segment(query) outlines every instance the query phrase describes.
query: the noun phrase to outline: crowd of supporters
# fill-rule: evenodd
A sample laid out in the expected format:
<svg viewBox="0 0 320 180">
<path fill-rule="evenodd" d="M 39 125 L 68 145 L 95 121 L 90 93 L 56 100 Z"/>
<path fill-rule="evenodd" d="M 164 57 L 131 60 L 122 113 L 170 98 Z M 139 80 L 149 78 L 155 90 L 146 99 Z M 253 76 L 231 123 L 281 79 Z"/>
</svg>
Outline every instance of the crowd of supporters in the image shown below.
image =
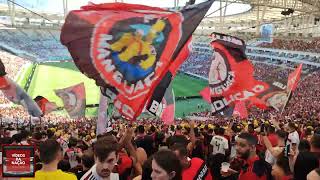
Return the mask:
<svg viewBox="0 0 320 180">
<path fill-rule="evenodd" d="M 320 90 L 320 72 L 318 71 L 303 77 L 286 110 L 282 114 L 269 110 L 263 111 L 255 109 L 250 110 L 249 117 L 244 120 L 211 116 L 210 112 L 193 113 L 192 115 L 200 118 L 206 118 L 205 121 L 191 121 L 187 119 L 177 120 L 171 125 L 163 124 L 160 120 L 144 118 L 134 122 L 130 122 L 120 119 L 114 119 L 110 128 L 103 134 L 96 135 L 96 118 L 86 118 L 71 120 L 65 116 L 52 113 L 43 117 L 40 122 L 33 122 L 25 111 L 20 107 L 8 107 L 0 108 L 1 127 L 0 132 L 0 144 L 31 145 L 36 146 L 35 167 L 37 179 L 72 179 L 95 180 L 103 179 L 168 180 L 210 179 L 268 180 L 273 178 L 277 180 L 315 180 L 320 179 L 320 171 L 319 167 L 320 157 Z M 193 53 L 180 70 L 188 72 L 207 78 L 212 56 Z M 255 68 L 255 77 L 260 80 L 271 74 L 278 79 L 287 79 L 289 71 L 263 64 L 256 63 Z M 13 78 L 24 63 L 24 59 L 2 59 L 11 78 Z M 0 96 L 0 104 L 8 102 L 2 101 Z M 4 53 L 3 57 L 11 57 Z"/>
<path fill-rule="evenodd" d="M 95 135 L 95 120 L 91 119 L 74 120 L 55 124 L 49 121 L 45 122 L 40 126 L 34 127 L 24 126 L 16 128 L 14 123 L 4 123 L 1 127 L 1 144 L 31 144 L 36 146 L 36 178 L 48 179 L 58 178 L 65 179 L 160 179 L 189 179 L 200 178 L 208 180 L 213 179 L 269 179 L 273 177 L 281 180 L 285 179 L 312 180 L 319 177 L 320 143 L 320 126 L 319 119 L 302 120 L 298 118 L 287 121 L 279 119 L 268 112 L 265 119 L 260 118 L 244 120 L 231 118 L 222 120 L 196 121 L 185 120 L 177 121 L 171 125 L 166 125 L 159 121 L 144 119 L 134 122 L 117 119 L 113 121 L 112 128 L 103 134 Z"/>
<path fill-rule="evenodd" d="M 265 110 L 251 109 L 247 119 L 229 118 L 211 116 L 211 112 L 193 113 L 199 120 L 195 122 L 188 119 L 177 120 L 171 125 L 165 125 L 159 120 L 144 118 L 134 122 L 118 119 L 113 120 L 111 129 L 100 135 L 96 135 L 96 118 L 87 118 L 72 120 L 64 116 L 52 113 L 43 118 L 40 126 L 29 125 L 30 120 L 26 112 L 19 107 L 0 108 L 1 120 L 1 144 L 31 144 L 37 146 L 36 161 L 36 177 L 44 179 L 60 178 L 65 179 L 167 179 L 192 179 L 196 178 L 209 179 L 236 179 L 243 180 L 248 179 L 305 180 L 316 180 L 320 178 L 319 171 L 320 145 L 320 110 L 319 99 L 320 95 L 319 82 L 320 72 L 318 71 L 303 77 L 288 106 L 282 115 L 272 110 Z M 255 75 L 257 79 L 272 73 L 277 78 L 286 78 L 289 72 L 263 64 L 255 64 Z"/>
<path fill-rule="evenodd" d="M 264 43 L 260 45 L 262 47 L 278 49 L 290 50 L 297 51 L 309 52 L 320 53 L 320 38 L 313 38 L 313 39 L 308 41 L 306 40 L 297 40 L 279 39 L 273 39 L 273 42 L 271 43 Z"/>
</svg>

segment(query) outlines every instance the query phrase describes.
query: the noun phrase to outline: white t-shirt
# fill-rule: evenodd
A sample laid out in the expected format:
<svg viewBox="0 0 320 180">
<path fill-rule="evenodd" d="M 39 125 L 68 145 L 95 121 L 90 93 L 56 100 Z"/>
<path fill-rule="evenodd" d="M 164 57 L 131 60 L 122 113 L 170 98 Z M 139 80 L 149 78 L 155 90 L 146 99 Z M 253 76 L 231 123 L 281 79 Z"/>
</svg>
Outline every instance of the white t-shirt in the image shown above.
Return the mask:
<svg viewBox="0 0 320 180">
<path fill-rule="evenodd" d="M 269 163 L 270 165 L 274 165 L 275 164 L 277 159 L 276 160 L 276 156 L 275 158 L 267 148 L 265 155 L 265 161 Z M 273 148 L 273 152 L 280 155 L 281 153 L 284 149 L 284 147 L 273 147 L 272 150 Z"/>
<path fill-rule="evenodd" d="M 269 150 L 266 150 L 265 157 L 265 161 L 269 163 L 270 165 L 274 165 L 276 161 L 276 159 L 271 153 Z"/>
<path fill-rule="evenodd" d="M 92 165 L 92 168 L 83 175 L 80 180 L 102 180 L 102 178 L 97 174 L 96 169 L 96 163 L 93 167 Z M 110 180 L 119 180 L 119 174 L 117 173 L 111 173 L 110 176 Z"/>
<path fill-rule="evenodd" d="M 292 146 L 292 144 L 296 144 L 297 148 L 298 146 L 300 141 L 298 132 L 296 131 L 293 132 L 288 135 L 287 145 L 290 145 L 290 149 Z"/>
<path fill-rule="evenodd" d="M 213 146 L 213 150 L 212 154 L 214 155 L 220 153 L 225 155 L 225 151 L 229 148 L 228 141 L 225 137 L 217 135 L 215 135 L 214 137 L 213 135 L 211 142 L 209 143 Z"/>
</svg>

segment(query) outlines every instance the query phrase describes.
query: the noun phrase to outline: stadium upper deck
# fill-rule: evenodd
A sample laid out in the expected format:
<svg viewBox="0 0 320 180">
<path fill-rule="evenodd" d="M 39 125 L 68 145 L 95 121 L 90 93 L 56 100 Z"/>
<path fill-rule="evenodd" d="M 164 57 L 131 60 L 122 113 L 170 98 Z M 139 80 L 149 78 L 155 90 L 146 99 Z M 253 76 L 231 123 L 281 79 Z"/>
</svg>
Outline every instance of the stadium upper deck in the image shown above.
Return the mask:
<svg viewBox="0 0 320 180">
<path fill-rule="evenodd" d="M 242 38 L 249 42 L 259 38 L 261 25 L 268 23 L 273 24 L 274 28 L 273 37 L 278 39 L 293 40 L 310 41 L 302 44 L 307 44 L 315 40 L 316 37 L 320 37 L 320 1 L 316 0 L 223 0 L 217 1 L 220 6 L 216 11 L 220 13 L 220 16 L 209 16 L 202 21 L 199 27 L 194 34 L 194 38 L 195 42 L 208 42 L 210 39 L 206 36 L 212 32 L 221 32 L 234 35 Z M 1 47 L 9 51 L 16 50 L 15 54 L 22 54 L 26 57 L 33 57 L 30 59 L 45 60 L 58 60 L 71 59 L 65 48 L 59 43 L 60 28 L 64 21 L 64 14 L 58 14 L 46 13 L 39 9 L 34 11 L 43 17 L 21 8 L 6 0 L 0 0 L 0 36 L 2 40 Z M 236 15 L 227 15 L 227 10 L 233 3 L 240 3 L 250 5 L 249 10 Z M 303 48 L 287 47 L 284 44 L 283 47 L 279 47 L 275 44 L 271 44 L 277 49 L 304 51 Z M 316 52 L 312 48 L 305 51 Z M 14 28 L 12 28 L 12 21 L 14 18 Z M 319 45 L 319 39 L 315 45 Z"/>
</svg>

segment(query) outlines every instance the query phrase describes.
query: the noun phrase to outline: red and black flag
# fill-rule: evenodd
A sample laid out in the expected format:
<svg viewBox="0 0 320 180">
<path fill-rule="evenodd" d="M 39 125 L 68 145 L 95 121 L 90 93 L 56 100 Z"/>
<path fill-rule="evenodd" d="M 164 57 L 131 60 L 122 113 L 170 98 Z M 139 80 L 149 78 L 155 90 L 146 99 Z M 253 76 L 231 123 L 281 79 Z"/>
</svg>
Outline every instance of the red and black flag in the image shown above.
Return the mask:
<svg viewBox="0 0 320 180">
<path fill-rule="evenodd" d="M 127 118 L 134 119 L 141 113 L 146 104 L 149 111 L 155 113 L 176 71 L 184 60 L 187 58 L 191 36 L 211 6 L 214 0 L 210 0 L 199 4 L 185 7 L 179 11 L 133 4 L 118 3 L 96 4 L 92 4 L 83 7 L 79 10 L 71 11 L 68 15 L 63 26 L 61 36 L 61 41 L 68 49 L 75 63 L 82 73 L 95 80 L 97 85 L 101 87 L 103 93 L 114 101 L 115 108 Z"/>
<path fill-rule="evenodd" d="M 291 98 L 292 97 L 292 93 L 297 87 L 300 79 L 302 68 L 302 64 L 300 64 L 294 71 L 290 73 L 287 82 L 283 79 L 272 78 L 272 77 L 265 78 L 264 83 L 265 81 L 268 85 L 268 89 L 259 95 L 259 99 L 269 107 L 271 107 L 278 111 L 283 111 L 286 106 Z"/>
<path fill-rule="evenodd" d="M 36 96 L 38 97 L 34 98 L 34 100 L 38 105 L 43 113 L 43 114 L 47 114 L 57 109 L 58 107 L 54 102 L 50 102 L 49 100 L 42 96 Z"/>
<path fill-rule="evenodd" d="M 293 91 L 297 88 L 298 84 L 298 83 L 300 80 L 300 78 L 302 70 L 302 64 L 300 64 L 295 70 L 295 71 L 289 74 L 287 85 L 287 90 L 289 91 Z"/>
<path fill-rule="evenodd" d="M 263 103 L 266 107 L 271 107 L 278 111 L 281 111 L 284 107 L 288 98 L 287 86 L 285 84 L 285 80 L 280 80 L 276 78 L 271 77 L 272 75 L 270 77 L 266 77 L 265 76 L 264 81 L 267 85 L 266 87 L 267 87 L 265 91 L 261 93 L 257 96 L 257 99 Z"/>
<path fill-rule="evenodd" d="M 212 33 L 212 40 L 211 44 L 214 50 L 214 58 L 211 64 L 209 75 L 209 90 L 203 91 L 201 93 L 203 97 L 209 97 L 208 93 L 210 93 L 212 108 L 213 113 L 222 112 L 230 108 L 233 108 L 236 102 L 240 101 L 253 103 L 258 106 L 258 102 L 256 96 L 267 89 L 267 84 L 263 82 L 256 80 L 253 75 L 254 73 L 254 68 L 250 61 L 246 58 L 245 52 L 246 46 L 244 41 L 238 38 L 231 36 L 216 33 Z"/>
<path fill-rule="evenodd" d="M 68 113 L 71 118 L 80 118 L 85 116 L 86 98 L 85 88 L 84 83 L 80 83 L 80 84 L 75 85 L 67 88 L 55 90 L 56 95 L 61 98 L 62 102 L 63 100 L 64 107 Z"/>
<path fill-rule="evenodd" d="M 2 62 L 0 58 L 0 89 L 4 88 L 9 85 L 5 77 L 6 73 L 4 64 Z"/>
</svg>

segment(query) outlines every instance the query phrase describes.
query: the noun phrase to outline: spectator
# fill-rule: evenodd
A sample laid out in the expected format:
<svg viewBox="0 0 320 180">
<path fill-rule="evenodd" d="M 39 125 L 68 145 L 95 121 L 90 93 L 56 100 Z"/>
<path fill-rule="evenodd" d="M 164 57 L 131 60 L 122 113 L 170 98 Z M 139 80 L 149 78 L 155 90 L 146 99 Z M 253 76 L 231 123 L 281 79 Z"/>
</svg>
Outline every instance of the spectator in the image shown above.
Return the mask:
<svg viewBox="0 0 320 180">
<path fill-rule="evenodd" d="M 153 180 L 151 179 L 152 169 L 152 164 L 153 156 L 150 157 L 146 160 L 142 166 L 142 175 L 140 175 L 133 179 L 134 180 Z"/>
<path fill-rule="evenodd" d="M 200 179 L 211 180 L 212 178 L 211 173 L 206 164 L 204 160 L 201 159 L 196 157 L 191 159 L 189 158 L 188 157 L 188 152 L 186 147 L 182 144 L 177 144 L 176 142 L 171 148 L 172 152 L 173 150 L 179 159 L 182 167 L 182 179 Z"/>
<path fill-rule="evenodd" d="M 292 180 L 293 178 L 290 169 L 289 163 L 289 159 L 287 157 L 283 156 L 280 157 L 279 156 L 276 162 L 273 166 L 272 169 L 272 175 L 274 179 L 275 180 Z"/>
<path fill-rule="evenodd" d="M 19 145 L 21 145 L 21 139 L 22 141 L 21 134 L 15 134 L 12 136 L 13 142 L 12 144 Z"/>
<path fill-rule="evenodd" d="M 212 139 L 210 143 L 213 148 L 212 153 L 214 155 L 220 153 L 225 155 L 229 148 L 229 144 L 227 139 L 224 136 L 225 131 L 224 128 L 220 127 L 216 127 L 215 132 L 216 130 L 216 135 L 212 137 Z"/>
<path fill-rule="evenodd" d="M 311 151 L 318 159 L 320 163 L 320 134 L 316 134 L 312 137 L 311 142 Z"/>
<path fill-rule="evenodd" d="M 307 179 L 307 175 L 313 170 L 319 167 L 319 161 L 318 159 L 313 153 L 309 152 L 300 152 L 297 157 L 294 166 L 294 179 L 301 180 L 305 180 Z"/>
<path fill-rule="evenodd" d="M 66 150 L 65 159 L 67 159 L 68 160 L 71 166 L 71 168 L 73 168 L 78 165 L 78 160 L 76 159 L 80 159 L 80 158 L 82 154 L 81 149 L 76 147 L 77 143 L 78 140 L 76 138 L 72 137 L 70 139 L 69 137 L 69 142 L 68 147 L 70 147 Z"/>
<path fill-rule="evenodd" d="M 58 164 L 58 169 L 59 169 L 65 172 L 69 172 L 71 168 L 70 162 L 67 160 L 63 160 L 65 159 L 61 160 Z"/>
<path fill-rule="evenodd" d="M 154 142 L 153 137 L 145 134 L 145 130 L 143 125 L 141 125 L 137 127 L 137 135 L 135 141 L 136 146 L 139 148 L 139 147 L 143 148 L 146 152 L 149 158 L 154 151 Z"/>
<path fill-rule="evenodd" d="M 29 145 L 29 143 L 27 141 L 29 132 L 25 130 L 22 130 L 20 134 L 21 134 L 21 144 L 24 145 Z"/>
<path fill-rule="evenodd" d="M 279 130 L 278 130 L 276 134 L 277 137 L 276 138 L 277 140 L 276 145 L 277 146 L 273 147 L 271 141 L 270 143 L 269 137 L 263 136 L 263 140 L 265 147 L 266 145 L 267 150 L 265 155 L 265 159 L 270 165 L 274 165 L 277 159 L 281 153 L 284 153 L 285 146 L 285 142 L 287 138 L 287 134 L 285 131 Z"/>
<path fill-rule="evenodd" d="M 307 176 L 307 180 L 319 180 L 320 178 L 320 168 L 316 169 L 310 172 Z"/>
<path fill-rule="evenodd" d="M 297 149 L 300 141 L 298 132 L 296 131 L 296 127 L 294 123 L 293 122 L 289 122 L 288 127 L 288 131 L 289 133 L 287 141 L 287 145 L 289 145 L 291 150 L 294 152 L 295 152 L 299 149 Z"/>
<path fill-rule="evenodd" d="M 115 179 L 119 179 L 119 174 L 117 173 L 113 173 L 113 170 L 115 166 L 118 161 L 118 144 L 109 144 L 105 142 L 108 142 L 106 138 L 100 138 L 94 145 L 94 153 L 95 163 L 91 168 L 91 169 L 84 174 L 81 179 L 82 180 L 92 179 L 96 179 L 96 180 L 104 178 Z"/>
<path fill-rule="evenodd" d="M 60 179 L 71 180 L 75 180 L 77 179 L 75 175 L 63 172 L 62 171 L 57 169 L 58 165 L 58 164 L 62 158 L 63 158 L 62 153 L 60 146 L 55 140 L 50 140 L 50 139 L 40 143 L 40 158 L 43 165 L 42 169 L 36 172 L 35 175 L 35 179 L 40 179 L 53 180 Z"/>
<path fill-rule="evenodd" d="M 151 178 L 154 180 L 182 180 L 182 175 L 181 177 L 182 169 L 179 159 L 178 158 L 172 151 L 166 150 L 161 150 L 154 154 L 152 162 L 152 169 Z"/>
<path fill-rule="evenodd" d="M 81 162 L 82 168 L 80 169 L 75 173 L 78 179 L 82 179 L 81 178 L 95 163 L 95 161 L 93 156 L 94 155 L 89 152 L 86 153 L 84 153 L 81 158 Z"/>
<path fill-rule="evenodd" d="M 240 170 L 240 172 L 238 180 L 248 180 L 246 179 L 255 180 L 264 180 L 269 178 L 267 177 L 271 177 L 271 168 L 269 164 L 262 159 L 259 158 L 256 153 L 256 146 L 258 141 L 256 137 L 251 133 L 241 133 L 238 137 L 236 141 L 237 141 L 236 149 L 237 153 L 237 156 L 245 161 Z M 231 169 L 227 172 L 228 173 L 222 172 L 223 177 L 224 176 L 229 176 L 237 172 Z"/>
<path fill-rule="evenodd" d="M 213 155 L 211 154 L 208 158 L 207 163 L 209 168 L 210 168 L 212 176 L 215 178 L 213 179 L 217 179 L 219 180 L 224 178 L 222 177 L 220 172 L 221 170 L 221 164 L 226 161 L 226 158 L 224 154 L 221 154 L 220 153 Z"/>
<path fill-rule="evenodd" d="M 310 152 L 310 150 L 311 148 L 308 140 L 301 140 L 298 147 L 298 151 L 301 152 Z"/>
</svg>

